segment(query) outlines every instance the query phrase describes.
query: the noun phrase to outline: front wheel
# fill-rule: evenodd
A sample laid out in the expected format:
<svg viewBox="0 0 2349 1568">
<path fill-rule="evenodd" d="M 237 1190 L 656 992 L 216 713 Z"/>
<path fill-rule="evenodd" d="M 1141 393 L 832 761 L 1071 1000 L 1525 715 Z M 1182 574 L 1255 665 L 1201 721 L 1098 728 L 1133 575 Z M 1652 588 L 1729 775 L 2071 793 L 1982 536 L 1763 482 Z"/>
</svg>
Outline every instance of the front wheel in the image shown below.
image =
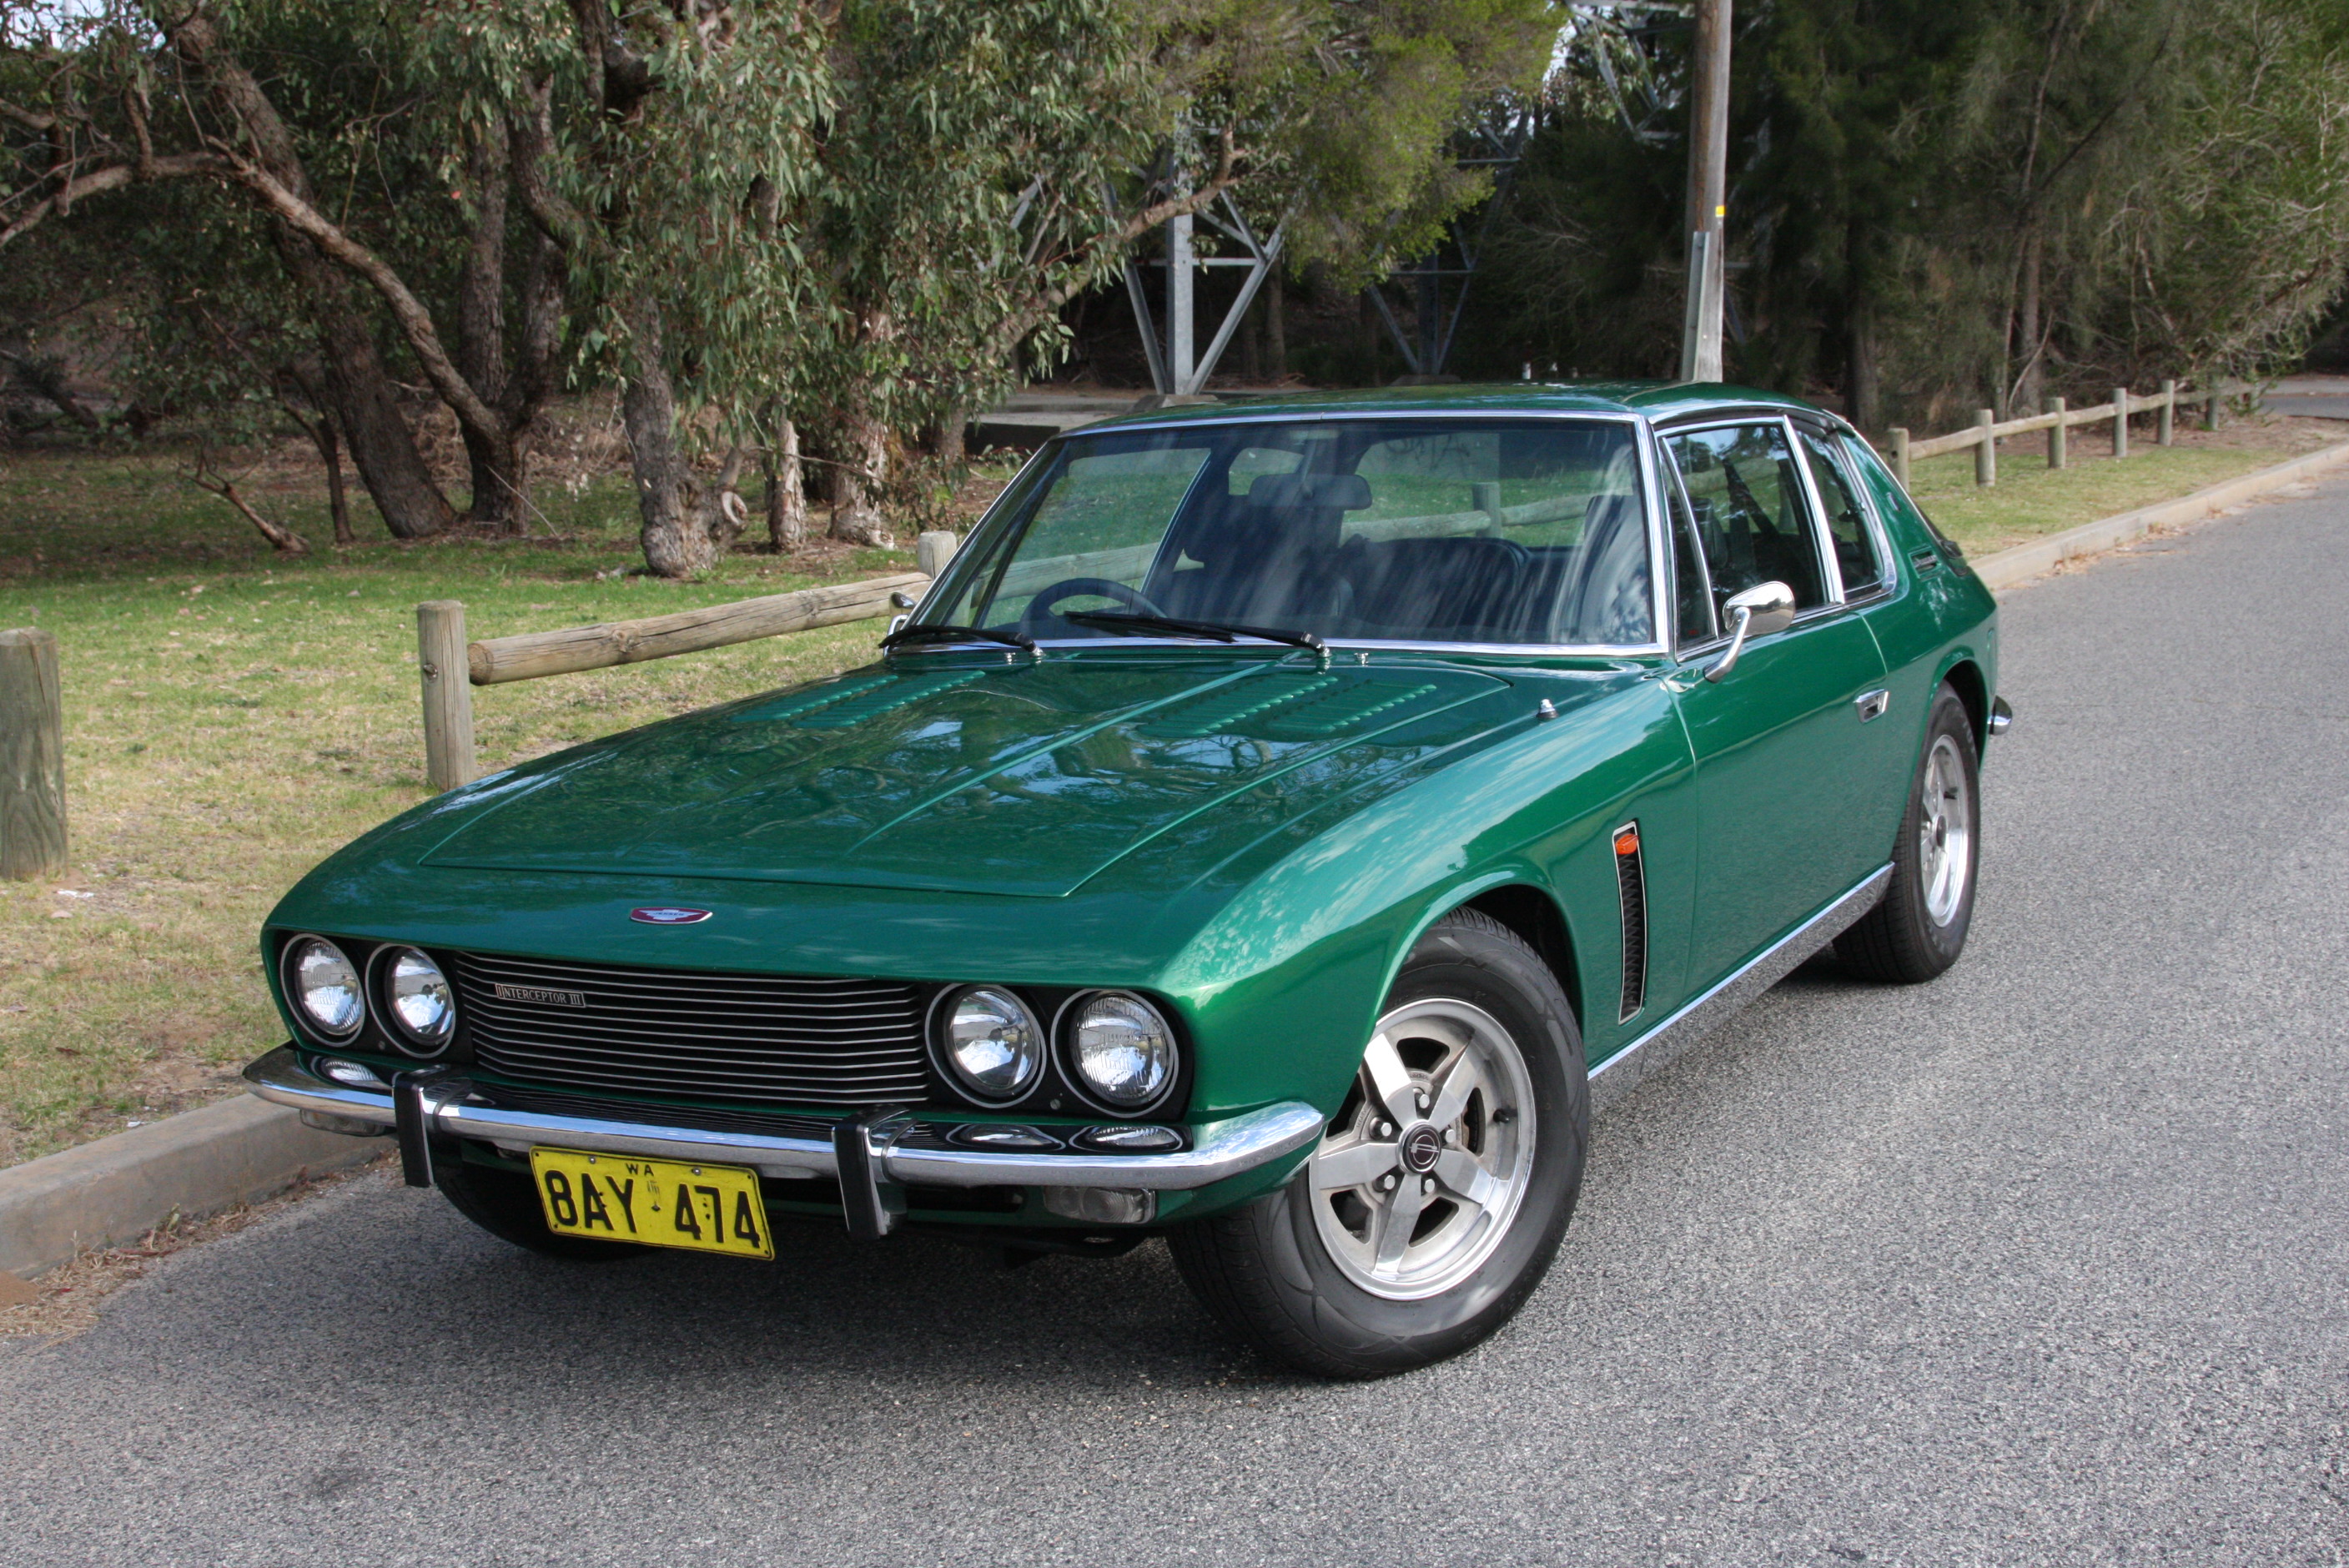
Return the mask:
<svg viewBox="0 0 2349 1568">
<path fill-rule="evenodd" d="M 1237 1211 L 1176 1229 L 1168 1238 L 1178 1269 L 1205 1306 L 1229 1329 L 1289 1366 L 1323 1376 L 1368 1378 L 1409 1369 L 1466 1350 L 1508 1320 L 1545 1274 L 1578 1196 L 1588 1131 L 1588 1088 L 1578 1032 L 1557 979 L 1534 951 L 1495 920 L 1463 910 L 1436 923 L 1416 947 L 1395 982 L 1349 1094 L 1313 1155 L 1285 1188 Z"/>
<path fill-rule="evenodd" d="M 1938 690 L 1927 727 L 1924 748 L 1894 850 L 1891 879 L 1879 903 L 1837 940 L 1837 954 L 1864 976 L 1882 981 L 1912 985 L 1934 979 L 1954 964 L 1963 948 L 1971 923 L 1979 860 L 1979 762 L 1971 717 L 1958 694 L 1945 685 Z"/>
</svg>

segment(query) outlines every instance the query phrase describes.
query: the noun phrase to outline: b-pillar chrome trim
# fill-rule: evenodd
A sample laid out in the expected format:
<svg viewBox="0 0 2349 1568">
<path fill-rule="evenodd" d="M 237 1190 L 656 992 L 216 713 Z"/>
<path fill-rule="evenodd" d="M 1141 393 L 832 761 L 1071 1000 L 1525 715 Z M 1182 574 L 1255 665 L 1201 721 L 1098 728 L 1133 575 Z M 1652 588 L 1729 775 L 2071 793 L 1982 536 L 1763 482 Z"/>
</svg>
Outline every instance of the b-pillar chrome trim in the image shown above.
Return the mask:
<svg viewBox="0 0 2349 1568">
<path fill-rule="evenodd" d="M 1163 1154 L 977 1150 L 911 1135 L 925 1130 L 912 1116 L 896 1109 L 825 1126 L 825 1137 L 729 1130 L 527 1110 L 489 1103 L 470 1079 L 453 1072 L 398 1074 L 398 1090 L 411 1099 L 414 1128 L 434 1138 L 483 1140 L 517 1155 L 535 1144 L 662 1158 L 740 1164 L 780 1178 L 843 1175 L 842 1132 L 853 1128 L 867 1183 L 966 1187 L 1023 1186 L 1180 1191 L 1208 1186 L 1295 1153 L 1320 1138 L 1327 1119 L 1309 1104 L 1292 1100 L 1187 1128 L 1189 1147 Z M 392 1087 L 363 1088 L 327 1079 L 305 1068 L 300 1052 L 290 1043 L 268 1053 L 243 1070 L 252 1090 L 258 1097 L 326 1119 L 387 1128 L 399 1125 Z M 864 1218 L 875 1226 L 887 1212 L 888 1192 L 879 1191 Z"/>
<path fill-rule="evenodd" d="M 1593 1114 L 1622 1099 L 1638 1082 L 1664 1067 L 1824 948 L 1877 904 L 1889 882 L 1893 868 L 1887 863 L 1727 977 L 1591 1069 L 1590 1097 Z"/>
</svg>

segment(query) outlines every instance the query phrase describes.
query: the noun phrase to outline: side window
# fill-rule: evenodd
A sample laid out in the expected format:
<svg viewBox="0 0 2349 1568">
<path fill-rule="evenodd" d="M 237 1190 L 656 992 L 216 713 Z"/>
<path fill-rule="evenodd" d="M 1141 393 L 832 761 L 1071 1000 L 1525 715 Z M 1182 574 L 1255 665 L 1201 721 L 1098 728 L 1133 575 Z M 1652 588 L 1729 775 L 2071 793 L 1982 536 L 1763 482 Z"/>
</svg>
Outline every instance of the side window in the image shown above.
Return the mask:
<svg viewBox="0 0 2349 1568">
<path fill-rule="evenodd" d="M 1716 634 L 1715 618 L 1707 587 L 1702 552 L 1692 511 L 1668 453 L 1662 465 L 1663 488 L 1671 526 L 1678 636 L 1682 645 L 1706 642 Z"/>
<path fill-rule="evenodd" d="M 1808 508 L 1784 424 L 1775 420 L 1696 431 L 1670 438 L 1669 447 L 1683 478 L 1716 603 L 1764 582 L 1783 581 L 1793 592 L 1798 611 L 1826 603 L 1823 575 L 1808 518 Z"/>
<path fill-rule="evenodd" d="M 1824 438 L 1804 429 L 1799 438 L 1825 511 L 1829 540 L 1847 598 L 1858 598 L 1882 586 L 1885 572 L 1855 487 L 1836 453 Z"/>
</svg>

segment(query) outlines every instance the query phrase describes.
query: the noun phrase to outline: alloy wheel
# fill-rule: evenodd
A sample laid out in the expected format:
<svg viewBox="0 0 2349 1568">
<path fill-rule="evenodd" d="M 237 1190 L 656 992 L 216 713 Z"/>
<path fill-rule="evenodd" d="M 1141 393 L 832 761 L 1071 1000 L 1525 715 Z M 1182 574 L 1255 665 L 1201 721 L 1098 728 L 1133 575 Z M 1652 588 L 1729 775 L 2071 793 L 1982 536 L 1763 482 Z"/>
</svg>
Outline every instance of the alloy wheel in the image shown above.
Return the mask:
<svg viewBox="0 0 2349 1568">
<path fill-rule="evenodd" d="M 1948 926 L 1962 904 L 1971 872 L 1972 803 L 1965 766 L 1954 739 L 1946 733 L 1937 736 L 1926 761 L 1919 818 L 1920 858 L 1927 913 L 1936 926 Z"/>
<path fill-rule="evenodd" d="M 1353 1088 L 1309 1164 L 1314 1222 L 1331 1259 L 1355 1285 L 1386 1299 L 1411 1300 L 1440 1294 L 1475 1273 L 1504 1238 L 1529 1185 L 1537 1133 L 1531 1078 L 1516 1041 L 1493 1016 L 1464 1001 L 1433 997 L 1405 1005 L 1379 1020 Z"/>
</svg>

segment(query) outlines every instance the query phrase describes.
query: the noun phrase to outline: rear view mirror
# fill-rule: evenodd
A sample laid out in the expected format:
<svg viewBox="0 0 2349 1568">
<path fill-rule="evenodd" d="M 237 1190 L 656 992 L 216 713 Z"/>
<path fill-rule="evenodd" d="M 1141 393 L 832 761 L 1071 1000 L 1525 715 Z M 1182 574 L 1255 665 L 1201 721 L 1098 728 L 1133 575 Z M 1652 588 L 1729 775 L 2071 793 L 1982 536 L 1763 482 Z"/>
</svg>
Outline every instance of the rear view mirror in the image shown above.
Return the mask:
<svg viewBox="0 0 2349 1568">
<path fill-rule="evenodd" d="M 1795 615 L 1795 601 L 1792 589 L 1781 581 L 1766 582 L 1731 596 L 1722 607 L 1733 631 L 1731 645 L 1717 664 L 1706 671 L 1705 679 L 1718 683 L 1733 669 L 1749 637 L 1767 635 L 1789 626 Z"/>
</svg>

